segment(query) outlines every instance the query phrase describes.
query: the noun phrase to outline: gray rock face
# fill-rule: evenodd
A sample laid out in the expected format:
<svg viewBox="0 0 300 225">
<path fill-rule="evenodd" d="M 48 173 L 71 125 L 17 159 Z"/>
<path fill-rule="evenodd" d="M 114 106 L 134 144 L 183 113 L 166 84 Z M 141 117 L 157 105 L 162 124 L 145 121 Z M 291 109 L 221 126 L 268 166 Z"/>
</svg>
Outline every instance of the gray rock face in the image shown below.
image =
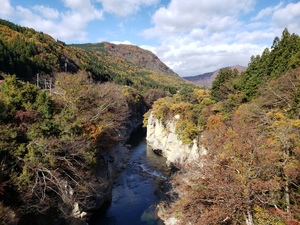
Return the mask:
<svg viewBox="0 0 300 225">
<path fill-rule="evenodd" d="M 147 138 L 146 136 L 148 146 L 152 148 L 155 152 L 159 153 L 165 157 L 166 157 L 168 163 L 178 164 L 182 166 L 195 160 L 199 159 L 200 156 L 206 154 L 206 149 L 195 140 L 189 145 L 185 144 L 180 140 L 179 140 L 175 131 L 176 120 L 180 119 L 179 118 L 179 114 L 175 116 L 172 121 L 170 121 L 165 125 L 159 120 L 154 117 L 152 113 L 151 113 L 148 119 L 147 130 Z"/>
</svg>

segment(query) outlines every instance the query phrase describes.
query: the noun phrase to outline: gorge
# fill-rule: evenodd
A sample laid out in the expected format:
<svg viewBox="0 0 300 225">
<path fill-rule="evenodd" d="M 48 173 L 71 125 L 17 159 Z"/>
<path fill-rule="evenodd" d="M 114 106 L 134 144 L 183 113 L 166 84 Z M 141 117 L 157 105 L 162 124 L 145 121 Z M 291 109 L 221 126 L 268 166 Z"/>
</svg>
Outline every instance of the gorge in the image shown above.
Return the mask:
<svg viewBox="0 0 300 225">
<path fill-rule="evenodd" d="M 114 183 L 114 187 L 112 193 L 112 201 L 105 207 L 100 210 L 93 213 L 89 222 L 90 225 L 120 225 L 124 224 L 137 225 L 164 224 L 157 216 L 156 206 L 160 200 L 161 193 L 165 187 L 169 176 L 169 172 L 166 166 L 164 158 L 155 154 L 149 147 L 148 149 L 145 139 L 145 133 L 140 130 L 134 133 L 128 144 L 130 144 L 130 157 L 126 167 L 118 175 Z"/>
<path fill-rule="evenodd" d="M 148 121 L 146 130 L 140 129 L 133 133 L 128 143 L 130 147 L 129 159 L 124 169 L 117 176 L 112 193 L 112 201 L 104 208 L 94 213 L 89 222 L 90 225 L 120 225 L 124 224 L 137 225 L 154 225 L 171 224 L 170 221 L 177 221 L 173 218 L 165 218 L 159 206 L 162 201 L 171 201 L 165 192 L 169 191 L 169 175 L 173 176 L 170 168 L 175 166 L 182 167 L 187 164 L 200 159 L 198 158 L 207 153 L 203 146 L 198 144 L 196 140 L 190 145 L 184 144 L 178 138 L 175 129 L 176 117 L 165 126 L 151 112 Z M 157 213 L 167 221 L 164 222 L 158 217 Z"/>
</svg>

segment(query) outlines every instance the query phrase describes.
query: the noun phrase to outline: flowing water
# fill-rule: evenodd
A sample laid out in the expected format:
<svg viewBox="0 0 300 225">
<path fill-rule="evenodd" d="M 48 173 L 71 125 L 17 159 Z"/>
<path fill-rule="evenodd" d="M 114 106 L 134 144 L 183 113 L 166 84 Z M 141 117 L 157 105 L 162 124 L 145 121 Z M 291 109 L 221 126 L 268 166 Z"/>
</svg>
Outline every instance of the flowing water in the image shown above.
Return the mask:
<svg viewBox="0 0 300 225">
<path fill-rule="evenodd" d="M 91 225 L 161 225 L 165 224 L 156 216 L 156 206 L 159 202 L 159 197 L 155 194 L 167 182 L 168 172 L 164 158 L 153 153 L 153 151 L 147 148 L 146 140 L 144 136 L 136 136 L 128 143 L 132 145 L 131 156 L 128 165 L 119 175 L 114 185 L 112 202 L 107 209 L 93 215 L 89 223 Z"/>
</svg>

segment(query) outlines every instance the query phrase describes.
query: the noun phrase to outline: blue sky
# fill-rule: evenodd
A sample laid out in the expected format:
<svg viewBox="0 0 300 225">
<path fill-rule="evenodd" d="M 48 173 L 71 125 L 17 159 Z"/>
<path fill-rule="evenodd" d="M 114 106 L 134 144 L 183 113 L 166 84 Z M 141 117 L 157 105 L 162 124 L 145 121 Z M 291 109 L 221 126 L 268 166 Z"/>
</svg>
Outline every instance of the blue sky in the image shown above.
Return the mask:
<svg viewBox="0 0 300 225">
<path fill-rule="evenodd" d="M 104 41 L 137 45 L 153 52 L 166 64 L 177 73 L 182 76 L 190 76 L 213 71 L 219 68 L 239 64 L 247 67 L 251 55 L 261 54 L 264 49 L 271 46 L 275 35 L 280 37 L 284 28 L 288 28 L 289 32 L 300 34 L 300 1 L 292 0 L 281 1 L 277 0 L 138 0 L 42 0 L 0 0 L 0 18 L 8 20 L 23 26 L 30 27 L 48 34 L 54 38 L 69 43 L 95 43 Z"/>
</svg>

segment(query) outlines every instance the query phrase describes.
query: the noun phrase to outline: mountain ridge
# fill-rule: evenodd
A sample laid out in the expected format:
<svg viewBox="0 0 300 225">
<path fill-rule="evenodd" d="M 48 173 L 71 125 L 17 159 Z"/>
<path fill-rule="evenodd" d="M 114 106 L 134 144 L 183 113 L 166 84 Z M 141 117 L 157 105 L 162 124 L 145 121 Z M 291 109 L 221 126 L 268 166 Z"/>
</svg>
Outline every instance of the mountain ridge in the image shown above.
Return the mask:
<svg viewBox="0 0 300 225">
<path fill-rule="evenodd" d="M 122 44 L 116 44 L 105 41 L 100 43 L 94 43 L 72 44 L 71 46 L 81 48 L 89 51 L 93 51 L 106 53 L 125 60 L 133 64 L 162 74 L 166 74 L 171 75 L 180 76 L 172 70 L 164 63 L 152 52 L 150 50 L 144 49 L 136 45 Z"/>
<path fill-rule="evenodd" d="M 185 79 L 195 84 L 206 87 L 206 88 L 210 88 L 212 87 L 212 83 L 215 79 L 221 69 L 228 69 L 232 70 L 233 69 L 237 69 L 239 73 L 240 73 L 246 70 L 247 67 L 246 67 L 239 65 L 233 65 L 235 66 L 230 66 L 218 69 L 212 72 L 209 72 L 193 76 L 183 77 Z"/>
</svg>

